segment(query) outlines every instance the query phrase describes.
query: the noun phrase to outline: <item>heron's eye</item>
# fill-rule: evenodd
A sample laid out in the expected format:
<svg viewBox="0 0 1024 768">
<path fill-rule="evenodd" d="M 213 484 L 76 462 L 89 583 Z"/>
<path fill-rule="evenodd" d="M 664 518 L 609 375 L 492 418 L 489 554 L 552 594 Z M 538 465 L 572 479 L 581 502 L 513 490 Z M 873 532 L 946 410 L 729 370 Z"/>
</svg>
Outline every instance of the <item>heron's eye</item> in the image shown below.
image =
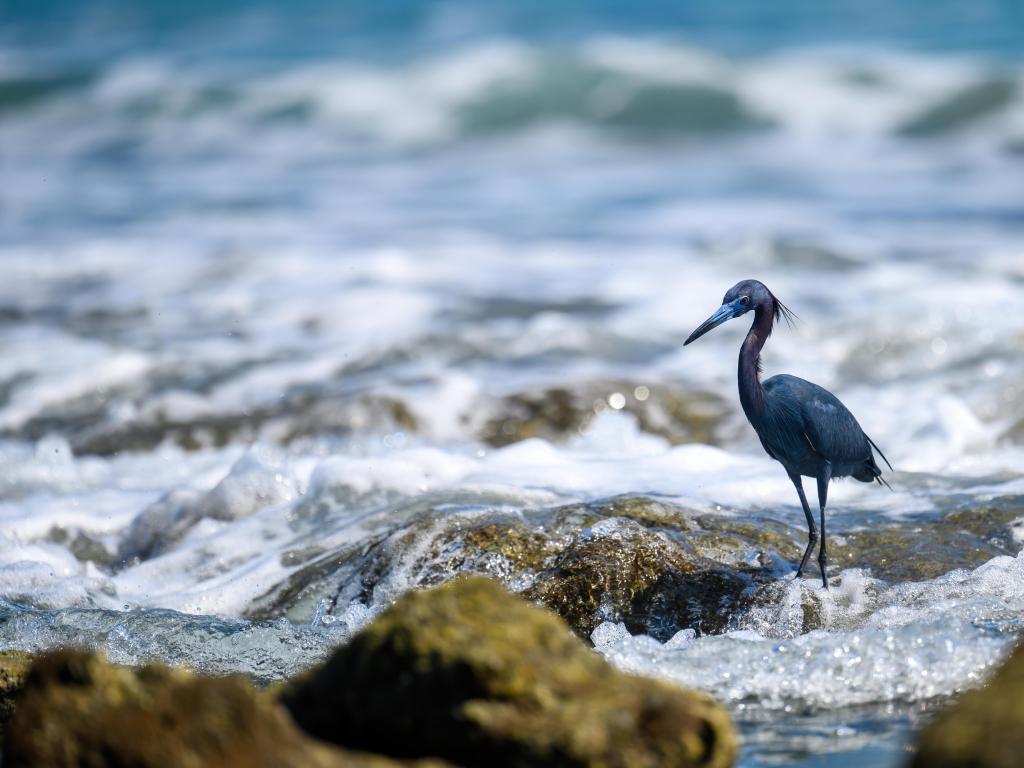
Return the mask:
<svg viewBox="0 0 1024 768">
<path fill-rule="evenodd" d="M 750 297 L 748 296 L 742 296 L 740 299 L 740 303 L 745 306 L 750 304 Z"/>
</svg>

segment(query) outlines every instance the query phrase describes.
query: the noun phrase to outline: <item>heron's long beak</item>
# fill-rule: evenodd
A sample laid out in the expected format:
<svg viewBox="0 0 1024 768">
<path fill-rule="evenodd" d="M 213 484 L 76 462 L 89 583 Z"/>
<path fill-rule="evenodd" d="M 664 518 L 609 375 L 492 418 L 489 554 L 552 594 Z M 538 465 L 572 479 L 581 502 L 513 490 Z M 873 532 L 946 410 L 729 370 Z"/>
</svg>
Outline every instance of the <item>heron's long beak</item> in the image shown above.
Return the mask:
<svg viewBox="0 0 1024 768">
<path fill-rule="evenodd" d="M 689 336 L 684 343 L 685 346 L 694 341 L 711 330 L 735 316 L 737 308 L 736 302 L 732 302 L 723 305 L 710 317 L 696 329 Z"/>
</svg>

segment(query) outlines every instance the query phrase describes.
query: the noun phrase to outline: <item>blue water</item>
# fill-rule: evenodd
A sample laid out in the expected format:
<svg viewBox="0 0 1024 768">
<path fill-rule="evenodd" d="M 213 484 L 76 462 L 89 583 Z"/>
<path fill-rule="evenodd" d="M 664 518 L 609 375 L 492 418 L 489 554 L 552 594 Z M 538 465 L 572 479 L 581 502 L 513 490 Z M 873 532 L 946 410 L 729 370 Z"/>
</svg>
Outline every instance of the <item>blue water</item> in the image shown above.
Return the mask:
<svg viewBox="0 0 1024 768">
<path fill-rule="evenodd" d="M 900 2 L 842 0 L 825 4 L 802 0 L 787 0 L 767 5 L 757 0 L 681 2 L 664 0 L 636 3 L 608 0 L 460 2 L 453 0 L 363 0 L 341 3 L 325 0 L 302 0 L 296 3 L 232 0 L 213 4 L 195 0 L 153 0 L 149 2 L 77 2 L 73 0 L 7 0 L 0 9 L 1 39 L 53 56 L 120 54 L 159 47 L 179 51 L 183 56 L 215 59 L 254 58 L 266 61 L 316 57 L 346 52 L 381 58 L 488 36 L 511 36 L 529 40 L 570 41 L 588 35 L 608 33 L 677 38 L 731 52 L 761 52 L 795 46 L 846 45 L 897 46 L 911 49 L 1016 56 L 1024 52 L 1024 10 L 1016 0 L 907 0 Z"/>
</svg>

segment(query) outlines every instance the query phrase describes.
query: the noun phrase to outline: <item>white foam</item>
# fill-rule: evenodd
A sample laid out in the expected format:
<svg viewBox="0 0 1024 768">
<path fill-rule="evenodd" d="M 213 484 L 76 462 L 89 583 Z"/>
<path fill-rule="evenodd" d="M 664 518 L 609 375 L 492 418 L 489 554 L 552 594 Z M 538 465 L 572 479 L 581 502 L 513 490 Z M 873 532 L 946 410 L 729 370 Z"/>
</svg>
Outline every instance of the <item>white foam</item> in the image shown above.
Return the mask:
<svg viewBox="0 0 1024 768">
<path fill-rule="evenodd" d="M 693 639 L 688 633 L 663 644 L 644 636 L 632 637 L 623 625 L 601 624 L 591 636 L 597 650 L 625 670 L 669 678 L 702 689 L 731 704 L 776 708 L 831 708 L 871 704 L 919 702 L 954 693 L 981 683 L 1014 644 L 1014 636 L 1024 604 L 1024 554 L 1015 558 L 999 557 L 974 572 L 955 572 L 934 581 L 883 588 L 855 572 L 843 571 L 832 592 L 812 591 L 793 581 L 781 585 L 776 601 L 757 610 L 749 629 Z M 803 633 L 800 628 L 808 604 L 822 613 L 826 628 Z"/>
</svg>

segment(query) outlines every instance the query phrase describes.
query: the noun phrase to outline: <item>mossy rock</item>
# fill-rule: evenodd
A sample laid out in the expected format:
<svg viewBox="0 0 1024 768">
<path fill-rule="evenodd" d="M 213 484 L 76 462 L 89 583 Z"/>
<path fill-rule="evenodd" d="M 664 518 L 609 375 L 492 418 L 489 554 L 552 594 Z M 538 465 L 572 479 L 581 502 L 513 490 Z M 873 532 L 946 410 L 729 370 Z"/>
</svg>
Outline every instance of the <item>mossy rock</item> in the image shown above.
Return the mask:
<svg viewBox="0 0 1024 768">
<path fill-rule="evenodd" d="M 729 607 L 750 584 L 772 579 L 779 549 L 791 558 L 799 557 L 799 531 L 770 520 L 744 521 L 728 515 L 707 515 L 646 496 L 619 496 L 592 502 L 530 508 L 515 513 L 504 509 L 480 510 L 479 505 L 428 507 L 414 514 L 408 523 L 371 542 L 319 553 L 263 598 L 248 615 L 264 620 L 285 614 L 293 621 L 309 621 L 318 605 L 326 605 L 329 613 L 355 602 L 376 603 L 409 587 L 436 586 L 459 574 L 474 573 L 498 578 L 508 588 L 557 611 L 584 640 L 602 620 L 623 621 L 633 630 L 664 639 L 689 626 L 704 632 L 719 631 L 729 623 Z"/>
<path fill-rule="evenodd" d="M 1019 646 L 984 687 L 965 693 L 931 722 L 920 734 L 916 753 L 910 764 L 912 768 L 1018 768 L 1024 758 L 1024 646 Z"/>
<path fill-rule="evenodd" d="M 75 650 L 61 650 L 39 656 L 29 671 L 6 734 L 3 756 L 4 768 L 64 768 L 68 766 L 104 766 L 110 768 L 253 767 L 282 768 L 394 768 L 397 762 L 381 757 L 348 752 L 315 740 L 300 732 L 282 708 L 240 678 L 199 678 L 186 671 L 153 665 L 134 670 L 110 665 L 97 654 Z"/>
<path fill-rule="evenodd" d="M 751 585 L 751 580 L 735 570 L 701 556 L 684 540 L 675 540 L 625 518 L 607 518 L 605 523 L 574 539 L 558 556 L 553 566 L 539 574 L 534 584 L 524 592 L 524 597 L 541 602 L 563 617 L 576 632 L 586 638 L 603 621 L 623 622 L 633 634 L 643 633 L 665 641 L 682 628 L 692 627 L 703 633 L 721 632 L 728 624 L 732 606 L 740 594 Z"/>
<path fill-rule="evenodd" d="M 899 523 L 838 533 L 829 549 L 831 561 L 837 566 L 866 568 L 876 577 L 892 582 L 920 581 L 936 578 L 952 570 L 963 568 L 976 568 L 995 557 L 1016 554 L 1020 548 L 1014 537 L 1012 524 L 1024 515 L 1024 496 L 1002 496 L 981 504 L 973 502 L 959 506 L 937 517 L 909 517 Z"/>
<path fill-rule="evenodd" d="M 696 442 L 712 444 L 719 442 L 718 430 L 730 413 L 727 401 L 714 393 L 682 391 L 662 383 L 643 384 L 616 380 L 593 380 L 562 386 L 518 392 L 481 407 L 481 411 L 490 414 L 475 428 L 483 441 L 494 446 L 504 446 L 524 439 L 537 437 L 552 441 L 562 441 L 579 433 L 599 413 L 609 408 L 609 398 L 615 393 L 621 397 L 623 412 L 632 414 L 643 431 L 664 437 L 672 444 Z"/>
<path fill-rule="evenodd" d="M 358 592 L 346 585 L 337 605 L 354 599 L 366 602 L 398 572 L 402 584 L 411 581 L 418 586 L 435 586 L 460 573 L 476 573 L 498 578 L 506 587 L 555 611 L 585 640 L 601 621 L 624 622 L 633 632 L 646 633 L 663 640 L 689 626 L 703 632 L 719 632 L 729 623 L 730 607 L 755 578 L 769 576 L 760 568 L 740 560 L 749 557 L 753 543 L 742 535 L 729 537 L 701 529 L 693 512 L 648 497 L 624 496 L 591 502 L 528 510 L 522 513 L 458 514 L 438 512 L 419 519 L 374 549 L 360 571 Z M 701 554 L 706 549 L 732 560 L 724 564 Z M 420 553 L 410 560 L 409 552 Z"/>
<path fill-rule="evenodd" d="M 20 651 L 1 651 L 0 656 L 0 735 L 2 735 L 13 713 L 15 699 L 20 691 L 31 664 L 32 656 L 26 652 Z"/>
<path fill-rule="evenodd" d="M 373 538 L 326 551 L 316 548 L 290 554 L 298 568 L 287 581 L 275 586 L 250 612 L 251 618 L 270 619 L 286 614 L 293 621 L 308 622 L 321 604 L 331 613 L 355 601 L 372 606 L 390 600 L 406 589 L 438 585 L 461 573 L 477 573 L 500 579 L 506 587 L 558 612 L 584 640 L 603 621 L 623 622 L 634 633 L 645 633 L 664 641 L 685 627 L 709 634 L 736 628 L 744 612 L 778 595 L 762 588 L 797 566 L 807 538 L 802 516 L 794 506 L 782 511 L 705 512 L 643 495 L 624 495 L 589 502 L 511 510 L 505 498 L 469 496 L 418 498 L 392 515 L 405 523 L 386 525 Z M 892 518 L 868 515 L 865 526 L 851 530 L 833 525 L 828 532 L 831 573 L 859 567 L 879 579 L 893 583 L 927 580 L 959 568 L 974 568 L 996 556 L 1016 553 L 1013 522 L 1024 515 L 1024 498 L 1007 495 L 981 504 L 956 498 L 945 501 L 947 513 Z M 816 562 L 812 560 L 807 578 L 817 582 Z M 818 617 L 815 612 L 807 617 L 812 630 Z"/>
<path fill-rule="evenodd" d="M 462 577 L 433 590 L 408 593 L 326 662 L 289 686 L 281 698 L 299 725 L 313 735 L 345 746 L 406 757 L 436 755 L 460 764 L 516 768 L 523 766 L 616 766 L 623 768 L 732 765 L 736 750 L 735 734 L 727 712 L 704 694 L 689 692 L 668 683 L 622 674 L 584 646 L 557 616 L 508 593 L 497 582 L 479 577 Z"/>
</svg>

